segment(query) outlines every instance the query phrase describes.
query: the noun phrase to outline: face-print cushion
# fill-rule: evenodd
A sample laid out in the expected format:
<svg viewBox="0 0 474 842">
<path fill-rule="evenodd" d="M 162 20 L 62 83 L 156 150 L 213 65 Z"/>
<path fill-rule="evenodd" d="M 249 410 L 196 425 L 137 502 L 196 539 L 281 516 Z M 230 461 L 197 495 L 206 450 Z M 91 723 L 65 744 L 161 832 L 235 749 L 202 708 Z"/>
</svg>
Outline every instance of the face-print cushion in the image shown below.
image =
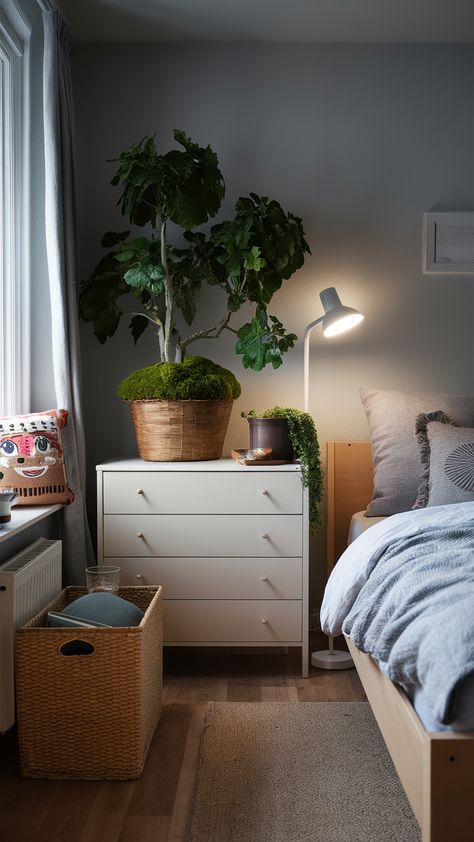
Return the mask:
<svg viewBox="0 0 474 842">
<path fill-rule="evenodd" d="M 10 488 L 18 494 L 14 505 L 48 505 L 58 503 L 66 504 L 72 502 L 75 496 L 67 484 L 60 430 L 66 426 L 68 414 L 66 410 L 51 410 L 44 412 L 20 416 L 0 417 L 0 488 Z"/>
</svg>

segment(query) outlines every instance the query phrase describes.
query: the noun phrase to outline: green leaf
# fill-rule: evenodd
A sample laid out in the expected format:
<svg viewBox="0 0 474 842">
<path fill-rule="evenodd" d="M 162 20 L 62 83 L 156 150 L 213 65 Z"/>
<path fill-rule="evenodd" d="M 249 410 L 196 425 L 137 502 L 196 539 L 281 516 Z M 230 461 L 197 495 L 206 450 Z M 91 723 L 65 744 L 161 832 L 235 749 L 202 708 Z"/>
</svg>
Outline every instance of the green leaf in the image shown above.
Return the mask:
<svg viewBox="0 0 474 842">
<path fill-rule="evenodd" d="M 191 324 L 195 317 L 197 301 L 202 281 L 202 275 L 207 271 L 204 266 L 205 258 L 205 252 L 200 252 L 200 247 L 204 241 L 203 235 L 196 235 L 196 250 L 191 246 L 187 249 L 179 249 L 171 247 L 167 250 L 168 262 L 172 268 L 173 284 L 173 293 L 176 305 L 180 309 L 187 324 Z"/>
<path fill-rule="evenodd" d="M 197 298 L 201 283 L 195 284 L 189 282 L 175 286 L 174 290 L 176 303 L 188 325 L 192 324 L 196 314 Z"/>
<path fill-rule="evenodd" d="M 119 276 L 118 270 L 115 261 L 115 256 L 114 252 L 110 252 L 103 256 L 95 268 L 89 280 L 83 282 L 84 286 L 95 280 L 100 280 L 106 277 L 113 276 Z"/>
<path fill-rule="evenodd" d="M 138 315 L 132 316 L 129 326 L 129 328 L 132 334 L 135 344 L 146 329 L 150 323 L 148 319 L 144 316 Z"/>
<path fill-rule="evenodd" d="M 253 246 L 249 253 L 245 256 L 244 261 L 244 269 L 248 271 L 252 271 L 259 272 L 266 265 L 266 261 L 259 255 L 261 254 L 259 246 Z"/>
<path fill-rule="evenodd" d="M 176 128 L 173 132 L 174 139 L 184 147 L 187 151 L 191 152 L 199 150 L 198 144 L 193 143 L 190 137 L 186 135 L 184 131 Z"/>
<path fill-rule="evenodd" d="M 157 264 L 147 263 L 143 268 L 148 277 L 152 281 L 162 281 L 165 276 L 164 271 L 162 266 Z"/>
<path fill-rule="evenodd" d="M 114 259 L 120 263 L 124 263 L 129 261 L 135 257 L 135 252 L 133 248 L 127 248 L 129 249 L 124 249 L 118 252 L 114 255 Z"/>
<path fill-rule="evenodd" d="M 106 232 L 102 238 L 101 245 L 105 248 L 109 248 L 113 247 L 121 242 L 127 238 L 131 231 L 126 231 L 118 233 L 114 232 Z"/>
<path fill-rule="evenodd" d="M 295 334 L 285 334 L 284 326 L 276 317 L 270 316 L 268 320 L 265 308 L 259 307 L 252 321 L 242 326 L 238 332 L 238 339 L 235 349 L 237 353 L 242 355 L 243 367 L 258 371 L 270 363 L 275 370 L 282 365 L 282 355 L 293 347 L 297 338 Z"/>
<path fill-rule="evenodd" d="M 121 263 L 125 263 L 137 257 L 143 259 L 148 259 L 150 250 L 155 248 L 155 241 L 151 241 L 145 237 L 139 237 L 125 243 L 115 252 L 115 260 Z"/>
<path fill-rule="evenodd" d="M 97 323 L 96 333 L 102 342 L 115 331 L 116 327 L 112 330 L 114 322 L 110 310 L 114 313 L 116 318 L 120 319 L 120 311 L 117 305 L 117 300 L 129 290 L 118 271 L 112 252 L 104 256 L 92 274 L 91 278 L 81 284 L 79 299 L 79 310 L 81 318 L 87 322 L 94 322 L 95 328 Z M 101 316 L 104 312 L 106 314 L 102 320 Z"/>
<path fill-rule="evenodd" d="M 124 274 L 124 279 L 129 286 L 134 287 L 145 287 L 149 279 L 145 271 L 138 265 L 134 265 Z"/>
<path fill-rule="evenodd" d="M 94 332 L 101 345 L 105 342 L 107 338 L 113 336 L 117 329 L 121 315 L 120 311 L 113 307 L 107 307 L 98 315 L 94 321 Z"/>
<path fill-rule="evenodd" d="M 161 244 L 159 240 L 153 240 L 147 240 L 148 246 L 148 254 L 151 261 L 155 263 L 161 263 Z"/>
<path fill-rule="evenodd" d="M 160 160 L 157 154 L 154 137 L 150 138 L 145 137 L 137 144 L 133 145 L 118 156 L 119 167 L 111 182 L 115 186 L 122 183 L 123 191 L 118 203 L 121 207 L 122 214 L 128 217 L 131 223 L 143 226 L 149 222 L 154 226 L 156 222 L 157 212 L 157 189 L 160 179 Z"/>
<path fill-rule="evenodd" d="M 245 368 L 250 368 L 256 371 L 260 371 L 266 365 L 265 332 L 258 319 L 254 317 L 251 322 L 244 325 L 238 330 L 238 339 L 235 349 L 237 353 L 242 355 L 242 361 Z"/>
<path fill-rule="evenodd" d="M 174 138 L 185 150 L 171 150 L 161 157 L 161 179 L 158 190 L 158 203 L 160 215 L 164 219 L 169 219 L 181 227 L 192 229 L 206 222 L 217 213 L 225 193 L 224 179 L 219 169 L 217 157 L 209 145 L 204 148 L 195 143 L 181 130 L 174 130 Z"/>
</svg>

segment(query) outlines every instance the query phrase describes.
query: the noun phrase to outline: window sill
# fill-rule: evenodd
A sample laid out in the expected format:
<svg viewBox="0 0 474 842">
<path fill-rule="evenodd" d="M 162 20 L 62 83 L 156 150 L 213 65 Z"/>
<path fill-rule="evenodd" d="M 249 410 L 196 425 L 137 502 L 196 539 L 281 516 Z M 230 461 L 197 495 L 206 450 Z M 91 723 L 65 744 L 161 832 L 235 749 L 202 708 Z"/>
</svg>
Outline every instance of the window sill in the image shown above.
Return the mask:
<svg viewBox="0 0 474 842">
<path fill-rule="evenodd" d="M 64 507 L 60 504 L 55 504 L 48 506 L 28 506 L 14 507 L 12 510 L 12 518 L 10 523 L 6 524 L 3 529 L 0 529 L 0 544 L 27 529 L 34 524 L 48 517 Z"/>
</svg>

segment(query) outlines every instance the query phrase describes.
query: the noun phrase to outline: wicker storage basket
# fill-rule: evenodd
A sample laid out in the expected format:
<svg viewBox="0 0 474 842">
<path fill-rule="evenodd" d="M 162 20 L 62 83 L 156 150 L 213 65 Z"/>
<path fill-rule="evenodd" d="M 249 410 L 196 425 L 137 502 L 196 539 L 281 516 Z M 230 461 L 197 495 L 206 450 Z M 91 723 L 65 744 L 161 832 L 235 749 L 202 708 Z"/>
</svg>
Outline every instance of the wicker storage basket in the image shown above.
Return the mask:
<svg viewBox="0 0 474 842">
<path fill-rule="evenodd" d="M 194 400 L 184 401 L 141 400 L 128 402 L 133 420 L 140 457 L 148 461 L 194 461 L 220 459 L 232 408 L 233 401 L 221 400 Z"/>
<path fill-rule="evenodd" d="M 68 587 L 39 614 L 16 633 L 16 669 L 17 711 L 21 772 L 24 777 L 64 779 L 132 779 L 140 777 L 151 740 L 161 714 L 162 674 L 162 640 L 161 587 L 124 587 L 119 589 L 119 595 L 141 607 L 146 612 L 139 626 L 115 628 L 45 628 L 48 610 L 61 611 L 68 603 L 87 592 L 85 588 Z M 62 645 L 72 640 L 86 641 L 94 647 L 91 655 L 61 655 Z"/>
</svg>

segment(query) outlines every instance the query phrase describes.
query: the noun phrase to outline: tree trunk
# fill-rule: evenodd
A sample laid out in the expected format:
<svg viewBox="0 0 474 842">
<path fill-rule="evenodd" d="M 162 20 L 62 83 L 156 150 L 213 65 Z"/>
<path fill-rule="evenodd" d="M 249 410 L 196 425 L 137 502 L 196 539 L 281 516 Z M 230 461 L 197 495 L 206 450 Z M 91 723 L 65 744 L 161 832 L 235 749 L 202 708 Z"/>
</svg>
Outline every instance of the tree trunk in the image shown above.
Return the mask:
<svg viewBox="0 0 474 842">
<path fill-rule="evenodd" d="M 171 361 L 171 336 L 173 325 L 173 307 L 174 303 L 173 298 L 172 279 L 168 267 L 166 252 L 166 223 L 162 221 L 160 234 L 161 246 L 161 260 L 164 271 L 164 281 L 165 303 L 166 312 L 165 316 L 164 333 L 164 353 L 166 362 Z"/>
</svg>

